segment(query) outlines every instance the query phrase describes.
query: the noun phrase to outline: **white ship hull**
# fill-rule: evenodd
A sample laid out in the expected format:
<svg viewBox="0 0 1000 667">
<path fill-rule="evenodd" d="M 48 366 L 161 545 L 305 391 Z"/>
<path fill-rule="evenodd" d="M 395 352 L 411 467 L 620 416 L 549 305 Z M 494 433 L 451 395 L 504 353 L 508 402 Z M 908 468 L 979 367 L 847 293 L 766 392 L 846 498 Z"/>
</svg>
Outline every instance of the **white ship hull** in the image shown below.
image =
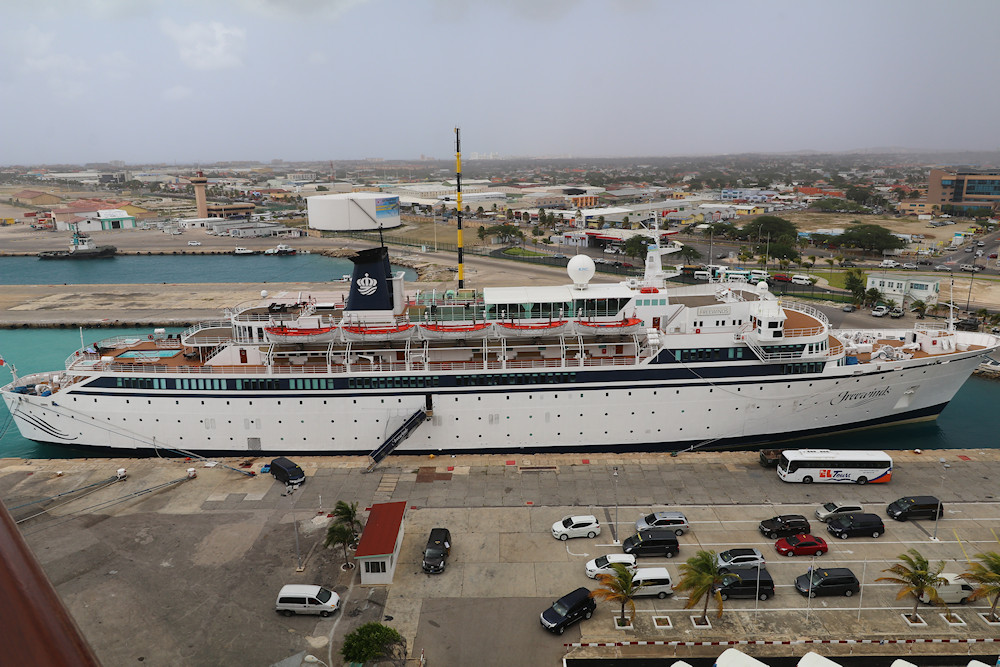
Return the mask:
<svg viewBox="0 0 1000 667">
<path fill-rule="evenodd" d="M 507 387 L 468 387 L 448 389 L 396 389 L 353 391 L 292 391 L 246 397 L 246 392 L 192 391 L 186 396 L 167 391 L 66 389 L 50 397 L 3 394 L 23 436 L 40 442 L 131 450 L 155 447 L 225 453 L 281 452 L 356 454 L 371 452 L 431 396 L 433 416 L 396 450 L 400 453 L 673 450 L 699 444 L 746 445 L 910 420 L 934 418 L 950 401 L 982 358 L 971 351 L 943 366 L 933 359 L 886 362 L 878 368 L 834 367 L 828 375 L 745 379 L 739 377 L 704 380 L 656 380 L 657 369 L 647 369 L 648 379 L 613 380 L 623 369 L 593 370 L 594 382 L 552 385 L 513 392 Z"/>
</svg>

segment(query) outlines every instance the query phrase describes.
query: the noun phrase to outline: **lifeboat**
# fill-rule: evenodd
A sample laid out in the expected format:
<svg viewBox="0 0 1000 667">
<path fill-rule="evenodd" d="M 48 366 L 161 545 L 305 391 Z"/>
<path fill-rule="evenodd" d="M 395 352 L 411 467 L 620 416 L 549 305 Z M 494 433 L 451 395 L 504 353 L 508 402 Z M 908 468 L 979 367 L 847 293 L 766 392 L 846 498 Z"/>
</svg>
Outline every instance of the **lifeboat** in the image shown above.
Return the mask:
<svg viewBox="0 0 1000 667">
<path fill-rule="evenodd" d="M 496 322 L 496 331 L 501 337 L 530 338 L 552 335 L 556 335 L 568 332 L 571 328 L 571 322 L 568 320 L 556 320 L 547 322 L 529 323 Z"/>
<path fill-rule="evenodd" d="M 268 341 L 275 343 L 307 343 L 330 342 L 337 338 L 340 327 L 332 326 L 312 328 L 300 327 L 289 327 L 281 325 L 263 327 Z"/>
<path fill-rule="evenodd" d="M 345 339 L 351 341 L 382 341 L 405 340 L 411 337 L 416 331 L 415 325 L 407 323 L 396 325 L 343 325 L 341 330 Z"/>
<path fill-rule="evenodd" d="M 577 332 L 583 335 L 610 336 L 617 336 L 635 333 L 642 329 L 643 325 L 642 319 L 638 318 L 624 318 L 626 319 L 611 321 L 586 321 L 580 320 L 575 322 L 575 327 Z"/>
<path fill-rule="evenodd" d="M 489 337 L 493 332 L 493 324 L 489 322 L 482 322 L 471 324 L 452 324 L 428 323 L 419 325 L 419 336 L 426 340 L 456 340 L 483 339 Z"/>
</svg>

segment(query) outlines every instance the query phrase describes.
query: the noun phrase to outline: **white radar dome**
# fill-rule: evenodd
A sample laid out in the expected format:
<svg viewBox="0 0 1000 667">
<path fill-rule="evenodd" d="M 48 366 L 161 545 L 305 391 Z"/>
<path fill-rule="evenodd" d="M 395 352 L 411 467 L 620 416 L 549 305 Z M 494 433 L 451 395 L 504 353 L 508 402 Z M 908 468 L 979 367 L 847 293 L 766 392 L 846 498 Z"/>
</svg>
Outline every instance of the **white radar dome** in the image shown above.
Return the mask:
<svg viewBox="0 0 1000 667">
<path fill-rule="evenodd" d="M 567 272 L 574 285 L 586 285 L 594 276 L 596 272 L 596 268 L 593 259 L 587 255 L 577 254 L 568 261 L 567 268 Z"/>
<path fill-rule="evenodd" d="M 261 291 L 260 295 L 262 299 L 267 298 L 268 294 L 268 291 L 266 290 L 261 290 Z"/>
</svg>

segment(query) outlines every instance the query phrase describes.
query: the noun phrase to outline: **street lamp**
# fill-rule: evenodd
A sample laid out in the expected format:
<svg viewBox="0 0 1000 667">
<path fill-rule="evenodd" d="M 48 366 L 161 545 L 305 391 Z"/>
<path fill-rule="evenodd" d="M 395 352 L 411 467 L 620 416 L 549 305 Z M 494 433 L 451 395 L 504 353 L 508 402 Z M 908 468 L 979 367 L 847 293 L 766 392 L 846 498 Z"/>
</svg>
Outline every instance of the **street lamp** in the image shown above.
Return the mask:
<svg viewBox="0 0 1000 667">
<path fill-rule="evenodd" d="M 935 517 L 934 532 L 932 539 L 934 541 L 938 541 L 938 525 L 940 517 L 942 513 L 942 504 L 941 497 L 944 492 L 944 486 L 946 475 L 942 474 L 941 477 L 941 484 L 938 499 L 937 509 Z M 943 457 L 938 460 L 942 465 L 942 473 L 951 467 L 950 464 L 946 463 Z"/>
<path fill-rule="evenodd" d="M 620 541 L 617 534 L 618 516 L 618 502 L 617 493 L 618 471 L 618 467 L 614 465 L 613 470 L 612 477 L 614 493 L 615 509 L 615 519 L 613 528 L 614 540 L 613 545 L 620 545 Z"/>
</svg>

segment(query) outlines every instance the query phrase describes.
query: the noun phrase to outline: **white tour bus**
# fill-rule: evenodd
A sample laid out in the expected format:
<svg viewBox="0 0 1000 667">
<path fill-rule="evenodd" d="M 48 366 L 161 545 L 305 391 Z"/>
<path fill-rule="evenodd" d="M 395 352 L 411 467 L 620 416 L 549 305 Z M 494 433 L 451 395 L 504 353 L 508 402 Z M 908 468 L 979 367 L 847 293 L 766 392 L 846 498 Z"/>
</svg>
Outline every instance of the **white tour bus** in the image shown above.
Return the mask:
<svg viewBox="0 0 1000 667">
<path fill-rule="evenodd" d="M 891 457 L 883 451 L 862 451 L 815 449 L 783 450 L 777 469 L 779 477 L 786 482 L 851 482 L 860 484 L 889 482 L 891 478 L 893 465 Z"/>
</svg>

